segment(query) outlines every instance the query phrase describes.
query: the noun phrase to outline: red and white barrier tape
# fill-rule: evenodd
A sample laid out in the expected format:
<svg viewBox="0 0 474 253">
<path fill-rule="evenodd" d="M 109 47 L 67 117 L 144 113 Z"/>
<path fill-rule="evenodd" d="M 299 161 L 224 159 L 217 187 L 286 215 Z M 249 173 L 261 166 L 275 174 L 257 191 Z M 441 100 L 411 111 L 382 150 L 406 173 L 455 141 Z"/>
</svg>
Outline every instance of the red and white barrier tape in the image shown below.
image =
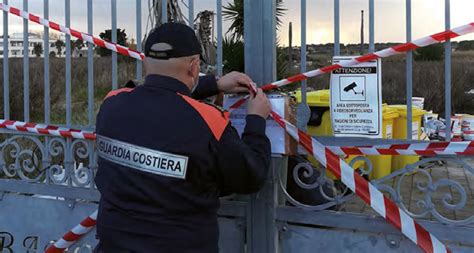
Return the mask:
<svg viewBox="0 0 474 253">
<path fill-rule="evenodd" d="M 25 132 L 29 132 L 39 134 L 43 134 L 55 136 L 80 139 L 95 140 L 96 138 L 95 133 L 68 128 L 42 124 L 30 123 L 23 122 L 19 121 L 7 120 L 0 120 L 0 129 L 4 128 L 16 131 Z"/>
<path fill-rule="evenodd" d="M 89 232 L 95 227 L 97 218 L 97 209 L 90 216 L 86 217 L 83 221 L 68 232 L 60 239 L 51 246 L 44 252 L 48 253 L 62 253 L 68 248 L 79 240 L 83 236 Z"/>
<path fill-rule="evenodd" d="M 345 61 L 341 63 L 328 66 L 296 75 L 262 86 L 261 88 L 266 91 L 281 87 L 296 82 L 306 80 L 309 78 L 318 76 L 324 74 L 329 73 L 334 70 L 341 68 L 354 66 L 360 63 L 391 56 L 414 50 L 418 48 L 423 47 L 437 43 L 474 32 L 474 22 L 469 24 L 461 26 L 425 37 L 409 42 L 390 47 L 376 52 L 363 55 L 351 61 Z M 229 107 L 231 110 L 237 108 L 245 102 L 245 97 Z"/>
<path fill-rule="evenodd" d="M 280 126 L 291 136 L 306 149 L 306 151 L 319 161 L 325 167 L 335 175 L 340 178 L 343 183 L 373 209 L 399 230 L 407 237 L 421 248 L 425 252 L 450 252 L 448 248 L 439 240 L 416 222 L 393 202 L 382 194 L 376 187 L 361 176 L 355 171 L 336 154 L 324 146 L 309 135 L 298 129 L 274 112 L 270 114 Z"/>
<path fill-rule="evenodd" d="M 72 36 L 87 42 L 98 46 L 104 48 L 114 51 L 120 54 L 134 58 L 138 60 L 143 60 L 145 56 L 141 53 L 137 51 L 115 43 L 107 41 L 79 31 L 73 29 L 45 19 L 38 16 L 22 10 L 9 6 L 10 5 L 0 3 L 0 8 L 4 11 L 25 19 L 52 29 Z"/>
<path fill-rule="evenodd" d="M 339 155 L 418 155 L 425 156 L 448 155 L 474 155 L 474 141 L 466 141 L 462 142 L 431 142 L 408 144 L 380 145 L 371 146 L 351 147 L 328 146 L 327 148 Z"/>
<path fill-rule="evenodd" d="M 463 142 L 432 142 L 409 144 L 381 145 L 354 147 L 347 147 L 329 146 L 326 147 L 338 155 L 420 155 L 425 156 L 448 155 L 474 155 L 474 141 L 465 141 Z M 9 129 L 14 131 L 27 132 L 70 138 L 93 140 L 95 140 L 96 136 L 94 132 L 86 131 L 51 125 L 40 124 L 9 120 L 0 120 L 0 129 L 3 128 Z"/>
<path fill-rule="evenodd" d="M 437 43 L 474 32 L 474 22 L 469 24 L 458 27 L 438 33 L 409 42 L 398 45 L 372 53 L 366 54 L 362 56 L 358 57 L 354 60 L 328 66 L 296 75 L 260 87 L 264 90 L 269 90 L 283 86 L 292 83 L 305 80 L 311 77 L 315 77 L 322 74 L 329 73 L 332 71 L 340 68 L 353 66 L 363 62 L 371 61 L 376 59 L 383 58 L 410 51 L 412 51 L 418 48 L 423 47 Z"/>
</svg>

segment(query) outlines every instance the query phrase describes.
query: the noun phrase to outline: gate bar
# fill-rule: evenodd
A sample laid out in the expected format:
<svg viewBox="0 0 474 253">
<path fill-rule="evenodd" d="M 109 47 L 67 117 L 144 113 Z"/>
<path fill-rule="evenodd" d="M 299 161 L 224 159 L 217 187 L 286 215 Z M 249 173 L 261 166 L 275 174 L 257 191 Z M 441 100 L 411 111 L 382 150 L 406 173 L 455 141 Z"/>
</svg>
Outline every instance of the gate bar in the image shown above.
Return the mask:
<svg viewBox="0 0 474 253">
<path fill-rule="evenodd" d="M 334 0 L 334 56 L 339 56 L 340 54 L 340 0 Z"/>
<path fill-rule="evenodd" d="M 3 12 L 3 48 L 4 52 L 3 63 L 3 88 L 4 110 L 4 118 L 9 120 L 10 116 L 10 109 L 9 105 L 10 101 L 9 96 L 9 51 L 8 24 L 8 19 L 9 13 L 5 12 Z M 8 0 L 3 0 L 3 4 L 8 4 Z M 6 53 L 6 58 L 5 55 L 5 51 Z"/>
<path fill-rule="evenodd" d="M 244 26 L 245 50 L 245 72 L 258 84 L 270 82 L 276 78 L 276 49 L 275 0 L 244 0 Z M 276 180 L 268 179 L 262 188 L 258 193 L 251 195 L 247 215 L 247 232 L 246 234 L 248 251 L 252 253 L 269 252 L 278 252 L 278 229 L 275 222 L 275 212 L 277 204 L 277 189 Z M 286 163 L 286 158 L 272 158 L 272 165 L 268 172 L 269 178 L 275 177 L 271 169 L 275 168 L 281 169 Z"/>
<path fill-rule="evenodd" d="M 194 0 L 188 0 L 188 24 L 194 31 Z"/>
<path fill-rule="evenodd" d="M 93 57 L 95 56 L 93 51 L 94 47 L 91 43 L 84 42 L 87 43 L 88 49 L 87 63 L 88 65 L 88 119 L 88 123 L 91 127 L 94 123 L 94 61 Z M 92 0 L 87 0 L 87 19 L 88 33 L 93 35 L 93 4 Z"/>
<path fill-rule="evenodd" d="M 375 10 L 374 9 L 374 0 L 369 0 L 369 53 L 373 53 L 375 51 L 374 34 L 374 24 L 375 26 L 374 14 Z"/>
<path fill-rule="evenodd" d="M 50 124 L 50 68 L 49 49 L 50 45 L 49 38 L 49 27 L 44 27 L 43 47 L 43 51 L 44 59 L 43 57 L 44 65 L 44 119 L 46 124 Z M 49 0 L 44 0 L 43 4 L 44 6 L 44 18 L 49 20 Z"/>
<path fill-rule="evenodd" d="M 72 109 L 71 86 L 71 36 L 68 34 L 66 34 L 66 56 L 65 54 L 66 62 L 66 125 L 69 126 L 72 124 Z M 66 26 L 70 28 L 70 0 L 65 0 L 65 10 Z"/>
<path fill-rule="evenodd" d="M 307 52 L 306 47 L 306 29 L 306 6 L 307 8 L 306 0 L 301 0 L 301 40 L 300 61 L 300 73 L 305 72 L 306 72 L 307 68 L 306 53 Z M 307 102 L 307 82 L 308 81 L 305 80 L 301 81 L 301 93 L 302 99 L 301 103 L 306 104 Z"/>
<path fill-rule="evenodd" d="M 141 0 L 136 0 L 136 39 L 137 51 L 140 52 L 142 51 L 142 9 Z M 136 62 L 136 79 L 141 81 L 142 77 L 142 65 L 141 61 L 137 59 Z"/>
<path fill-rule="evenodd" d="M 411 140 L 412 138 L 412 102 L 413 80 L 413 55 L 412 51 L 408 51 L 406 57 L 406 93 L 407 115 L 407 134 L 406 139 Z M 408 43 L 412 40 L 412 14 L 411 10 L 412 10 L 411 0 L 406 0 L 406 39 Z"/>
<path fill-rule="evenodd" d="M 167 23 L 168 20 L 167 15 L 168 14 L 167 9 L 168 0 L 161 0 L 161 7 L 162 5 L 161 11 L 162 13 L 161 18 L 161 22 L 162 24 Z"/>
<path fill-rule="evenodd" d="M 43 51 L 44 59 L 43 57 L 44 67 L 44 119 L 46 124 L 50 124 L 51 119 L 50 114 L 51 110 L 50 93 L 50 62 L 49 55 L 50 49 L 49 51 L 50 46 L 49 37 L 49 27 L 44 27 L 43 47 Z M 50 166 L 51 156 L 50 152 L 46 152 L 42 162 L 43 164 L 43 168 L 46 168 Z M 49 19 L 49 0 L 43 0 L 44 14 L 44 19 Z M 51 185 L 51 171 L 47 169 L 46 174 L 46 183 Z M 45 140 L 46 144 L 50 142 L 50 137 L 46 135 Z"/>
<path fill-rule="evenodd" d="M 222 31 L 222 0 L 218 0 L 216 1 L 217 17 L 217 75 L 222 77 L 223 73 L 223 58 Z M 213 39 L 212 37 L 211 40 Z"/>
<path fill-rule="evenodd" d="M 449 141 L 451 140 L 451 53 L 451 40 L 448 38 L 445 43 L 445 107 L 446 129 L 446 140 Z M 445 28 L 450 30 L 450 0 L 445 0 Z"/>
<path fill-rule="evenodd" d="M 95 117 L 94 104 L 94 54 L 93 50 L 94 46 L 90 43 L 84 42 L 87 43 L 88 49 L 87 63 L 88 65 L 88 123 L 90 127 L 94 126 Z M 88 33 L 93 35 L 93 4 L 92 0 L 87 0 L 87 17 Z M 94 152 L 89 152 L 89 167 L 92 168 L 92 166 L 97 164 Z M 87 143 L 89 150 L 94 150 L 94 143 L 88 141 Z M 89 186 L 92 192 L 96 188 L 92 182 Z"/>
<path fill-rule="evenodd" d="M 23 78 L 24 90 L 23 88 L 24 95 L 23 93 L 24 115 L 24 120 L 28 122 L 29 120 L 30 122 L 30 113 L 29 108 L 30 104 L 29 87 L 29 29 L 28 20 L 23 19 Z M 23 9 L 24 11 L 28 11 L 28 1 L 23 1 Z"/>
<path fill-rule="evenodd" d="M 117 44 L 117 0 L 111 0 L 111 7 L 112 25 L 112 29 L 111 34 L 112 38 L 112 42 Z M 113 51 L 112 52 L 112 89 L 114 90 L 118 88 L 117 66 L 117 53 Z"/>
</svg>

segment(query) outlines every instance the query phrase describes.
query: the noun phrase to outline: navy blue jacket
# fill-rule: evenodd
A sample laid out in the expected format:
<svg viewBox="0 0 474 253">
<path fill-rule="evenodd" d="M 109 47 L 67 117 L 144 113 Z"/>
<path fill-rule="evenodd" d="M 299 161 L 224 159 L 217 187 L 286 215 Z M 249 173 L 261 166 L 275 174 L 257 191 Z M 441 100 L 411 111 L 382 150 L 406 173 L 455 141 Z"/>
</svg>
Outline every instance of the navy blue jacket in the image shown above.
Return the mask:
<svg viewBox="0 0 474 253">
<path fill-rule="evenodd" d="M 196 90 L 192 95 L 186 85 L 179 81 L 170 77 L 155 75 L 148 75 L 144 84 L 132 89 L 123 89 L 109 93 L 101 107 L 97 119 L 96 130 L 97 134 L 119 141 L 146 148 L 188 157 L 188 165 L 185 179 L 163 176 L 137 170 L 99 157 L 98 170 L 95 181 L 101 195 L 97 225 L 97 235 L 104 245 L 108 244 L 134 252 L 218 252 L 218 236 L 217 211 L 219 207 L 219 196 L 234 193 L 250 193 L 258 191 L 266 178 L 270 161 L 270 143 L 265 134 L 265 119 L 256 115 L 247 115 L 246 126 L 241 139 L 230 123 L 227 113 L 215 107 L 195 100 L 218 94 L 217 85 L 214 76 L 202 77 Z"/>
</svg>

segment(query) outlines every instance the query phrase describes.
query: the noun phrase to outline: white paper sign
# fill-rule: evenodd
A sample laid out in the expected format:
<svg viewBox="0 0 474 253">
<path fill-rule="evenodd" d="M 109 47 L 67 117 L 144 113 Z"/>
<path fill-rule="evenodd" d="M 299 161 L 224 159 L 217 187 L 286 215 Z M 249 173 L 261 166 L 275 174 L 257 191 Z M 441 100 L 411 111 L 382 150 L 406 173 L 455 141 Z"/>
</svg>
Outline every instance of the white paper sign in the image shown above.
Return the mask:
<svg viewBox="0 0 474 253">
<path fill-rule="evenodd" d="M 266 136 L 270 139 L 271 145 L 271 152 L 274 154 L 285 154 L 285 130 L 278 125 L 270 116 L 266 122 Z M 236 109 L 231 112 L 230 116 L 231 124 L 237 131 L 240 137 L 242 135 L 244 128 L 246 124 L 247 108 L 247 102 L 245 104 Z M 281 96 L 268 96 L 269 100 L 272 105 L 272 110 L 284 118 L 285 97 Z M 224 100 L 224 108 L 227 109 L 242 97 L 238 96 L 226 96 Z"/>
<path fill-rule="evenodd" d="M 417 122 L 412 122 L 412 140 L 418 140 L 419 138 L 418 127 L 419 129 L 419 123 Z"/>
<path fill-rule="evenodd" d="M 333 130 L 335 136 L 350 136 L 357 137 L 382 138 L 382 121 L 381 66 L 380 60 L 373 60 L 373 61 L 362 63 L 352 67 L 345 67 L 332 71 L 331 76 L 331 115 Z M 340 63 L 353 60 L 356 57 L 333 57 L 333 63 Z"/>
<path fill-rule="evenodd" d="M 386 134 L 385 138 L 388 139 L 393 139 L 393 126 L 390 124 L 386 126 Z"/>
</svg>

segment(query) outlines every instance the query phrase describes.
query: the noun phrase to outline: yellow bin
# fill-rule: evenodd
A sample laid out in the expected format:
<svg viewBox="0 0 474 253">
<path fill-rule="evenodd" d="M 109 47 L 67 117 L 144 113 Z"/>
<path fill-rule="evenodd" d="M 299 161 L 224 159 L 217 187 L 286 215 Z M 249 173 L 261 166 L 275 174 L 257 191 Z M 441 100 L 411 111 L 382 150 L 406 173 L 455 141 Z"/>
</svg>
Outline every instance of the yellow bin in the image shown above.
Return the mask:
<svg viewBox="0 0 474 253">
<path fill-rule="evenodd" d="M 307 126 L 308 133 L 313 136 L 332 136 L 333 134 L 332 126 L 329 107 L 330 107 L 330 90 L 326 89 L 327 90 L 320 90 L 307 92 L 307 103 L 310 108 L 311 112 L 310 119 Z M 301 91 L 297 91 L 294 96 L 299 104 L 301 101 Z M 365 164 L 364 161 L 357 161 L 353 167 L 357 169 L 361 167 Z M 314 164 L 318 164 L 318 162 L 311 156 L 307 158 Z M 344 160 L 348 163 L 357 156 L 350 156 Z M 328 170 L 328 176 L 334 179 L 335 177 Z"/>
<path fill-rule="evenodd" d="M 333 134 L 329 108 L 330 104 L 330 90 L 319 90 L 307 92 L 307 103 L 310 108 L 311 112 L 310 119 L 307 126 L 308 133 L 314 136 L 332 136 Z M 301 103 L 301 91 L 297 91 L 295 94 L 296 99 L 298 103 Z"/>
<path fill-rule="evenodd" d="M 393 137 L 395 139 L 407 139 L 407 105 L 389 105 L 389 107 L 397 110 L 400 116 L 394 120 Z M 413 140 L 419 140 L 421 135 L 421 128 L 422 116 L 427 112 L 423 110 L 415 107 L 412 107 L 412 131 L 411 135 Z M 394 156 L 392 159 L 392 171 L 394 171 L 403 168 L 407 165 L 417 162 L 419 160 L 419 156 Z"/>
<path fill-rule="evenodd" d="M 392 166 L 391 162 L 392 162 L 392 155 L 380 155 L 376 156 L 372 155 L 367 157 L 371 162 L 373 166 L 372 171 L 370 175 L 370 179 L 376 179 L 381 178 L 391 173 Z M 382 128 L 382 137 L 386 139 L 393 139 L 394 120 L 398 118 L 399 116 L 398 110 L 390 107 L 384 104 L 382 108 L 383 119 Z"/>
</svg>

